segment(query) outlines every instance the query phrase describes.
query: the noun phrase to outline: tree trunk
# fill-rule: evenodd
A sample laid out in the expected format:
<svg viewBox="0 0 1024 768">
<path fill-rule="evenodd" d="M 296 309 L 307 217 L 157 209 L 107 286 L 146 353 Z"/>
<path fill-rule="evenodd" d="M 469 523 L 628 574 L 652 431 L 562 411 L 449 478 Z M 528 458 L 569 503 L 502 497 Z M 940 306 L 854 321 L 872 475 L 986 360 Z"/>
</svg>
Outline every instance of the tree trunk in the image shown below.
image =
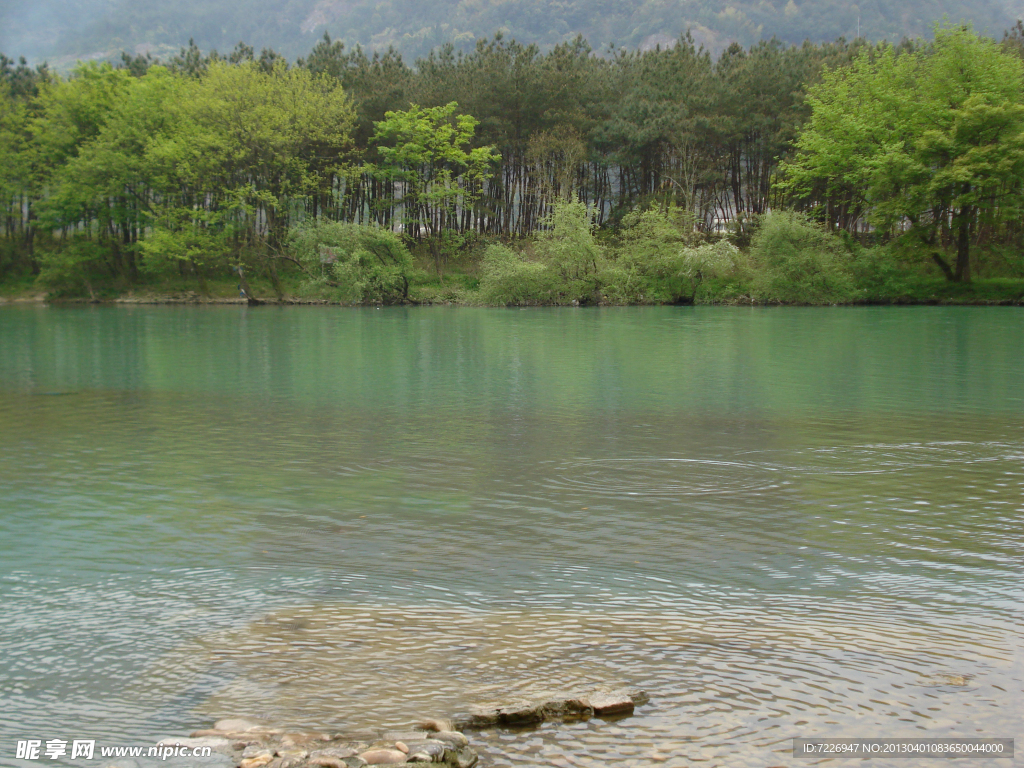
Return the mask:
<svg viewBox="0 0 1024 768">
<path fill-rule="evenodd" d="M 441 261 L 442 257 L 441 248 L 440 237 L 432 234 L 431 235 L 428 242 L 431 254 L 434 260 L 436 273 L 441 283 L 443 283 L 443 276 L 441 268 Z"/>
<path fill-rule="evenodd" d="M 204 273 L 200 267 L 193 258 L 190 258 L 190 262 L 192 270 L 199 284 L 200 291 L 204 296 L 209 297 L 210 293 L 205 277 Z"/>
<path fill-rule="evenodd" d="M 933 251 L 931 255 L 936 264 L 939 266 L 948 281 L 954 281 L 955 277 L 951 268 L 945 259 L 938 253 Z"/>
<path fill-rule="evenodd" d="M 274 290 L 274 294 L 279 302 L 284 300 L 284 287 L 281 283 L 281 279 L 277 272 L 277 267 L 274 263 L 274 258 L 267 257 L 266 262 L 267 275 L 270 279 L 270 285 Z"/>
<path fill-rule="evenodd" d="M 264 303 L 254 297 L 247 281 L 243 267 L 240 263 L 236 268 L 236 271 L 239 277 L 239 286 L 244 296 L 247 300 L 248 304 L 253 305 L 263 304 Z"/>
<path fill-rule="evenodd" d="M 970 252 L 970 238 L 974 211 L 972 206 L 965 206 L 960 210 L 957 235 L 957 258 L 954 278 L 954 282 L 971 283 Z"/>
</svg>

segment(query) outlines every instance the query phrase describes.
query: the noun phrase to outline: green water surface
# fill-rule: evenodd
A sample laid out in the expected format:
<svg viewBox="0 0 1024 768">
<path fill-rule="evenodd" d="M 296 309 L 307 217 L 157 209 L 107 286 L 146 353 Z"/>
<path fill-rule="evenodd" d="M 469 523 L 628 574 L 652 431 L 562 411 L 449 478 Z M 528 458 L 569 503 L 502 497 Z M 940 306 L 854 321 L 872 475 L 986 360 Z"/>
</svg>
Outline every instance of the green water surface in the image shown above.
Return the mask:
<svg viewBox="0 0 1024 768">
<path fill-rule="evenodd" d="M 653 701 L 626 722 L 547 726 L 531 734 L 483 733 L 476 740 L 490 765 L 783 765 L 793 736 L 1019 736 L 1022 671 L 1020 638 L 1024 533 L 1024 320 L 1018 308 L 834 308 L 406 309 L 0 306 L 0 764 L 12 763 L 16 739 L 85 736 L 120 745 L 186 733 L 226 714 L 258 717 L 287 726 L 337 729 L 400 726 L 418 714 L 454 714 L 501 691 L 609 683 L 643 685 Z"/>
</svg>

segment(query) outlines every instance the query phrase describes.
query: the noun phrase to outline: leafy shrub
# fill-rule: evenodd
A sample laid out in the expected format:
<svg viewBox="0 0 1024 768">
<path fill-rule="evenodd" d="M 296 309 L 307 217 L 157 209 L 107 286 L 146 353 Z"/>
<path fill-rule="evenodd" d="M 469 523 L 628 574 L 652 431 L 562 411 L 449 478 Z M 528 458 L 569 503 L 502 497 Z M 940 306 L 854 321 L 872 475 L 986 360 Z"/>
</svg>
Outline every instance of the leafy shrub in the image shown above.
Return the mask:
<svg viewBox="0 0 1024 768">
<path fill-rule="evenodd" d="M 73 294 L 78 292 L 84 287 L 92 299 L 96 298 L 94 282 L 103 272 L 104 257 L 110 252 L 109 244 L 80 235 L 74 235 L 59 245 L 57 249 L 45 253 L 41 258 L 41 271 L 38 279 L 40 283 L 49 287 L 57 294 Z"/>
<path fill-rule="evenodd" d="M 655 210 L 631 213 L 623 219 L 621 242 L 614 261 L 601 273 L 604 292 L 614 301 L 625 303 L 678 303 L 694 301 L 705 281 L 726 276 L 735 272 L 740 259 L 739 249 L 725 240 L 699 245 L 690 219 L 674 208 L 666 212 Z"/>
<path fill-rule="evenodd" d="M 911 295 L 914 291 L 915 274 L 903 264 L 899 253 L 892 246 L 876 246 L 868 249 L 855 244 L 852 249 L 855 257 L 851 266 L 853 276 L 862 298 L 868 301 L 877 302 L 898 301 Z"/>
<path fill-rule="evenodd" d="M 546 228 L 538 235 L 534 250 L 538 260 L 543 263 L 554 277 L 552 299 L 554 303 L 590 303 L 599 292 L 598 273 L 604 259 L 604 250 L 595 238 L 592 217 L 585 204 L 578 202 L 557 201 L 541 225 Z"/>
<path fill-rule="evenodd" d="M 401 239 L 391 231 L 368 226 L 336 222 L 321 221 L 306 223 L 292 228 L 289 237 L 290 251 L 306 270 L 312 284 L 327 285 L 338 289 L 344 300 L 367 303 L 397 303 L 408 299 L 409 277 L 413 267 L 412 257 Z"/>
<path fill-rule="evenodd" d="M 483 258 L 483 274 L 480 284 L 481 297 L 485 303 L 501 305 L 527 305 L 551 302 L 555 289 L 556 279 L 545 264 L 527 260 L 524 255 L 502 245 L 490 245 L 485 251 Z"/>
<path fill-rule="evenodd" d="M 491 245 L 485 250 L 482 262 L 483 276 L 480 283 L 481 297 L 485 303 L 511 305 L 589 303 L 599 296 L 599 274 L 604 262 L 604 248 L 596 241 L 590 212 L 583 203 L 560 201 L 554 204 L 552 210 L 542 224 L 545 228 L 537 237 L 532 249 L 533 259 L 502 245 Z"/>
<path fill-rule="evenodd" d="M 203 226 L 193 226 L 189 221 L 174 230 L 162 225 L 154 227 L 147 237 L 137 244 L 141 253 L 140 270 L 152 276 L 174 274 L 187 264 L 199 283 L 200 289 L 204 294 L 209 292 L 206 276 L 207 269 L 227 268 L 229 248 L 226 233 Z"/>
<path fill-rule="evenodd" d="M 850 302 L 858 296 L 850 270 L 851 258 L 849 251 L 841 240 L 801 214 L 789 211 L 779 211 L 764 216 L 752 241 L 750 253 L 755 270 L 752 291 L 755 298 L 764 302 L 807 304 L 826 304 Z"/>
</svg>

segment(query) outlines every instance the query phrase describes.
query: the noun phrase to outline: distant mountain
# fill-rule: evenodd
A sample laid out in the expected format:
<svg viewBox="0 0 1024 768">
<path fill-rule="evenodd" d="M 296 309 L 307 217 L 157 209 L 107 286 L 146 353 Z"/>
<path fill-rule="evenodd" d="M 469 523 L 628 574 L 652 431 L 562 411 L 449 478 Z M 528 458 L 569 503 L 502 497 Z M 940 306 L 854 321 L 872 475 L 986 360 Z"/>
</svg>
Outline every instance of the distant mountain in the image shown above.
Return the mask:
<svg viewBox="0 0 1024 768">
<path fill-rule="evenodd" d="M 933 24 L 942 19 L 971 21 L 977 30 L 998 37 L 1024 13 L 1024 0 L 907 0 L 901 3 L 890 0 L 756 0 L 171 0 L 0 0 L 0 53 L 59 63 L 81 58 L 103 58 L 123 50 L 166 55 L 193 39 L 202 50 L 230 51 L 241 40 L 259 49 L 269 46 L 290 58 L 304 55 L 323 34 L 370 49 L 398 48 L 411 60 L 448 41 L 463 49 L 499 30 L 519 41 L 548 47 L 582 34 L 596 50 L 612 45 L 634 48 L 670 44 L 689 28 L 697 42 L 717 51 L 736 40 L 745 46 L 772 35 L 794 45 L 808 39 L 817 42 L 861 35 L 876 40 L 929 35 Z"/>
</svg>

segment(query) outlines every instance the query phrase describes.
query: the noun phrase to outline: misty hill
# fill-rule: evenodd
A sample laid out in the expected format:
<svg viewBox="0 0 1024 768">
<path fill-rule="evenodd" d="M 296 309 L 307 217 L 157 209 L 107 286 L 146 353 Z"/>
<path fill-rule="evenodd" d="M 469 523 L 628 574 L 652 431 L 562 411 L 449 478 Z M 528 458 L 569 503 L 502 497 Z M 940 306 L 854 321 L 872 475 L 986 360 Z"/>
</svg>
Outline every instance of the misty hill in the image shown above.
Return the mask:
<svg viewBox="0 0 1024 768">
<path fill-rule="evenodd" d="M 773 36 L 788 43 L 853 38 L 859 33 L 872 40 L 928 36 L 935 20 L 971 21 L 978 31 L 999 37 L 1024 10 L 1024 0 L 903 0 L 663 0 L 173 0 L 0 0 L 0 52 L 54 62 L 108 56 L 123 50 L 166 57 L 193 38 L 200 49 L 229 51 L 241 40 L 259 49 L 268 46 L 291 58 L 304 55 L 325 32 L 351 45 L 380 50 L 394 44 L 410 60 L 447 41 L 468 49 L 476 38 L 488 37 L 499 30 L 518 40 L 547 47 L 582 34 L 596 50 L 610 45 L 645 48 L 668 44 L 690 28 L 696 41 L 718 52 L 733 40 L 745 45 Z"/>
</svg>

